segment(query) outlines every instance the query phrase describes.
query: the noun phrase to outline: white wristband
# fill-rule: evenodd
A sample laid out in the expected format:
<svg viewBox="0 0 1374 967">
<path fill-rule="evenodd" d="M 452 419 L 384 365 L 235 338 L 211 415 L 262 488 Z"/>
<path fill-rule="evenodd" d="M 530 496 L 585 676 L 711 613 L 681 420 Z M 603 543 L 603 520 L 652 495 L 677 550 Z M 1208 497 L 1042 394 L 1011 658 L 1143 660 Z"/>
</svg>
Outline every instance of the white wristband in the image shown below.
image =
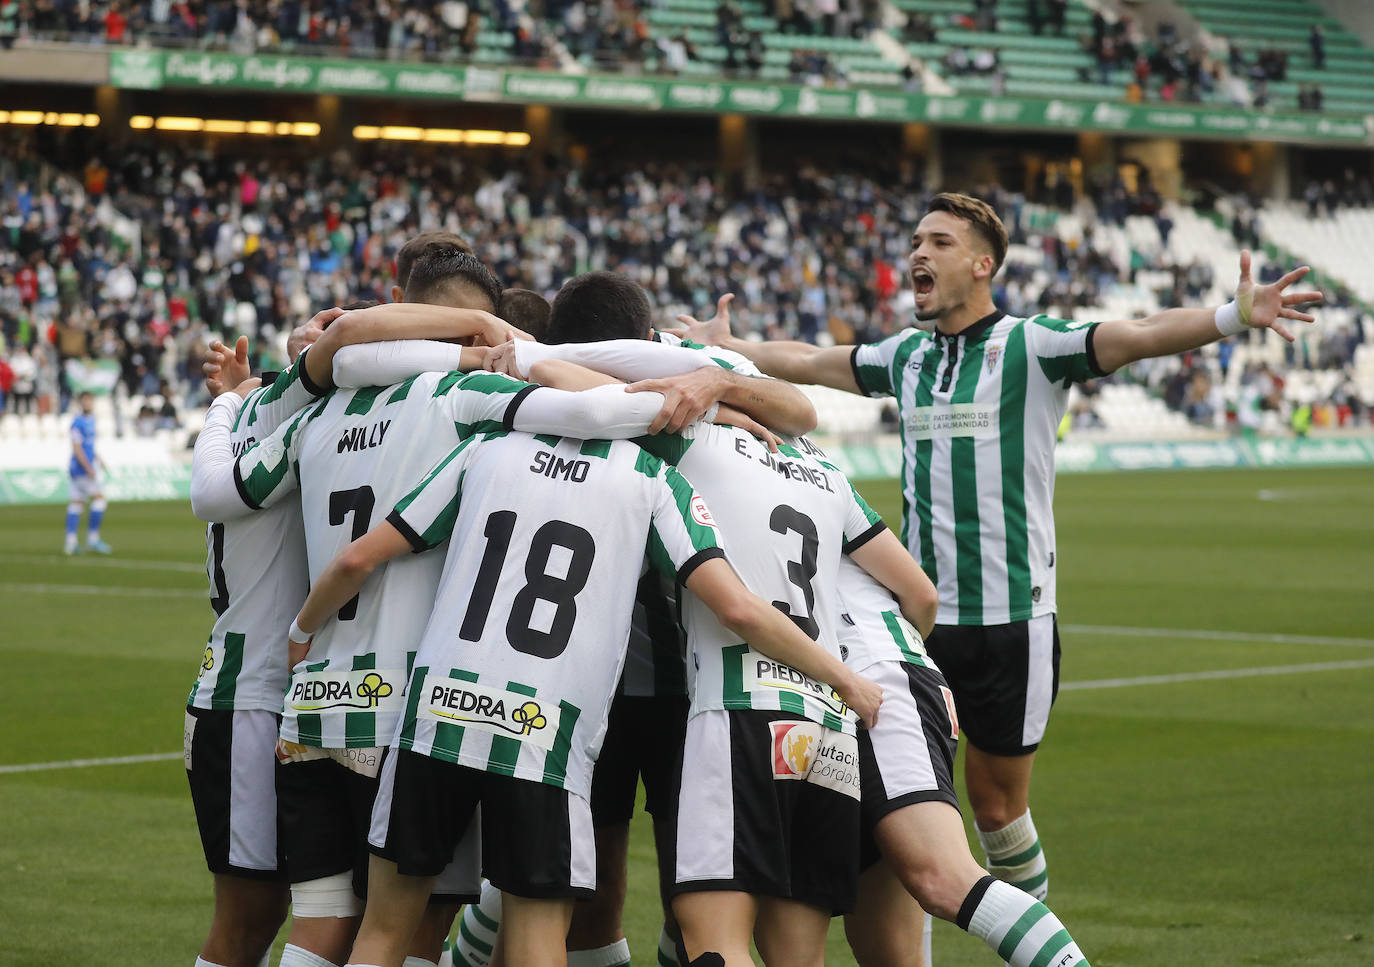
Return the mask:
<svg viewBox="0 0 1374 967">
<path fill-rule="evenodd" d="M 304 644 L 309 642 L 313 638 L 313 633 L 306 633 L 300 627 L 297 620 L 294 619 L 288 632 L 288 637 L 291 642 L 298 644 Z"/>
<path fill-rule="evenodd" d="M 1214 323 L 1220 334 L 1224 337 L 1235 335 L 1249 328 L 1248 324 L 1242 319 L 1238 303 L 1234 299 L 1215 310 Z"/>
</svg>

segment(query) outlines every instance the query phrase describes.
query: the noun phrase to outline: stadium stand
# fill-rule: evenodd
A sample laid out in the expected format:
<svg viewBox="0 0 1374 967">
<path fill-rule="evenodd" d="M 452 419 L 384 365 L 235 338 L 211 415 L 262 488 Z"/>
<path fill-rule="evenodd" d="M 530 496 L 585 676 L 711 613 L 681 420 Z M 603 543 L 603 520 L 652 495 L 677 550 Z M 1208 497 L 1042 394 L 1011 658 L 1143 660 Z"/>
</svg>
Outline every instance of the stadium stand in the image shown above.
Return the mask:
<svg viewBox="0 0 1374 967">
<path fill-rule="evenodd" d="M 271 366 L 288 329 L 320 306 L 388 297 L 393 252 L 413 231 L 447 227 L 465 234 L 506 282 L 550 293 L 586 264 L 626 272 L 649 288 L 665 320 L 683 311 L 700 312 L 721 292 L 736 291 L 744 325 L 761 336 L 799 338 L 822 343 L 874 340 L 907 324 L 910 300 L 902 285 L 907 237 L 926 197 L 918 183 L 803 166 L 745 191 L 710 170 L 671 165 L 580 168 L 569 161 L 539 177 L 515 164 L 479 168 L 454 158 L 422 158 L 381 145 L 346 156 L 265 160 L 135 139 L 117 147 L 74 134 L 46 146 L 40 163 L 32 132 L 9 136 L 0 166 L 6 198 L 0 235 L 0 328 L 8 355 L 20 344 L 34 347 L 41 412 L 65 411 L 73 385 L 99 379 L 116 383 L 120 432 L 176 435 L 170 410 L 198 407 L 199 349 L 211 333 L 249 333 Z M 1212 214 L 1158 201 L 1146 186 L 1138 196 L 1102 189 L 1063 211 L 993 187 L 981 192 L 1002 211 L 1014 238 L 998 292 L 999 303 L 1014 314 L 1049 313 L 1086 319 L 1131 317 L 1180 304 L 1220 303 L 1229 296 L 1244 230 L 1226 228 L 1233 206 Z M 1364 402 L 1374 400 L 1374 356 L 1367 345 L 1364 309 L 1340 295 L 1294 348 L 1272 336 L 1232 340 L 1184 357 L 1140 363 L 1074 404 L 1074 424 L 1155 436 L 1226 427 L 1253 383 L 1280 369 L 1297 373 L 1275 394 L 1263 392 L 1272 425 L 1287 407 L 1315 403 L 1332 407 L 1332 425 L 1364 421 Z M 1357 298 L 1370 299 L 1348 240 L 1374 234 L 1370 210 L 1349 208 L 1313 222 L 1291 208 L 1273 205 L 1260 211 L 1257 227 L 1350 283 Z M 850 398 L 826 401 L 827 430 L 845 435 L 870 431 L 882 422 L 882 406 Z M 0 419 L 0 434 L 42 435 L 59 425 L 51 418 Z M 1274 258 L 1256 253 L 1256 274 L 1275 273 Z"/>
</svg>

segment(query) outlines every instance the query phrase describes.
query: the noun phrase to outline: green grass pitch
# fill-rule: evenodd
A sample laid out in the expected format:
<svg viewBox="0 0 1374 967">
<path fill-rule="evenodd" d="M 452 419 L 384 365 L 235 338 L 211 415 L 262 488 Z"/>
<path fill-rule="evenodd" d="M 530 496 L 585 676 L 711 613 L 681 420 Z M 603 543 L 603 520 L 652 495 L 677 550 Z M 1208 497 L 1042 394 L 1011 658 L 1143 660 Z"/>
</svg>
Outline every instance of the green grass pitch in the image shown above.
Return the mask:
<svg viewBox="0 0 1374 967">
<path fill-rule="evenodd" d="M 1097 967 L 1192 965 L 1367 965 L 1374 962 L 1374 553 L 1374 471 L 1293 470 L 1064 476 L 1057 487 L 1064 683 L 1037 767 L 1032 801 L 1051 871 L 1050 901 Z M 0 963 L 16 967 L 63 963 L 108 965 L 191 964 L 209 920 L 210 892 L 179 760 L 14 772 L 13 765 L 178 751 L 183 707 L 212 618 L 205 597 L 203 533 L 184 504 L 113 505 L 104 530 L 117 556 L 61 558 L 62 507 L 0 508 L 0 649 L 4 678 L 0 765 Z M 638 963 L 650 963 L 659 925 L 647 822 L 635 820 L 627 930 Z M 950 926 L 938 924 L 934 949 L 938 967 L 994 964 L 994 956 Z M 894 483 L 861 488 L 894 524 L 900 500 Z M 830 963 L 851 964 L 837 924 L 831 933 Z"/>
</svg>

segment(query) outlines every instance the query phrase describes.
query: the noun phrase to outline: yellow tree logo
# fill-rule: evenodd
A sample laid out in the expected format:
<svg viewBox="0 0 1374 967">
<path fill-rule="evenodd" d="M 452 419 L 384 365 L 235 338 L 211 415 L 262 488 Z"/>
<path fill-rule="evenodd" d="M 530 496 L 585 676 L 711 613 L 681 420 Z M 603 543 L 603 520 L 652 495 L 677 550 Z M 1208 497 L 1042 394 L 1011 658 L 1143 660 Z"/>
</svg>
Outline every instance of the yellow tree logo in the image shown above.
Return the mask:
<svg viewBox="0 0 1374 967">
<path fill-rule="evenodd" d="M 539 704 L 533 701 L 527 701 L 513 711 L 512 716 L 513 721 L 522 727 L 521 734 L 528 735 L 537 730 L 543 729 L 547 724 L 547 718 L 542 714 L 542 710 Z"/>
<path fill-rule="evenodd" d="M 207 672 L 213 669 L 215 665 L 214 655 L 212 646 L 207 645 L 203 657 L 201 665 L 202 672 Z"/>
<path fill-rule="evenodd" d="M 375 673 L 370 673 L 359 684 L 356 691 L 357 697 L 368 700 L 368 707 L 376 707 L 382 699 L 391 695 L 393 691 L 391 684 L 387 683 L 381 676 Z"/>
</svg>

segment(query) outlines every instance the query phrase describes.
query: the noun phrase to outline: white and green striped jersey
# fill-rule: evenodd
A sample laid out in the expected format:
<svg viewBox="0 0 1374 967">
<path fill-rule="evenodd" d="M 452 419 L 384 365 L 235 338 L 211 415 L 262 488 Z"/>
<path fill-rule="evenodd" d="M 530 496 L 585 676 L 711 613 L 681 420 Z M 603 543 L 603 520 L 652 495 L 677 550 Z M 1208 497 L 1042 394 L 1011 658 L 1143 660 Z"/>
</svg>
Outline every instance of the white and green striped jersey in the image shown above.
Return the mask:
<svg viewBox="0 0 1374 967">
<path fill-rule="evenodd" d="M 1102 376 L 1092 345 L 1094 325 L 1037 316 L 1025 320 L 995 313 L 953 336 L 908 329 L 875 344 L 856 347 L 851 357 L 856 381 L 865 393 L 897 399 L 903 442 L 903 540 L 939 590 L 938 624 L 999 625 L 1055 612 L 1055 539 L 1052 509 L 1056 431 L 1065 411 L 1070 383 Z"/>
<path fill-rule="evenodd" d="M 640 443 L 672 462 L 692 480 L 709 504 L 722 534 L 727 557 L 749 589 L 782 610 L 811 638 L 838 658 L 839 603 L 836 592 L 841 554 L 862 545 L 886 526 L 864 502 L 840 470 L 816 456 L 818 452 L 804 438 L 773 453 L 749 433 L 732 427 L 696 424 L 678 435 L 656 437 Z M 707 606 L 684 589 L 680 607 L 688 638 L 691 715 L 710 709 L 758 709 L 787 711 L 852 735 L 857 719 L 831 688 L 757 652 L 722 625 Z"/>
<path fill-rule="evenodd" d="M 269 512 L 207 525 L 207 572 L 210 583 L 210 602 L 218 617 L 201 658 L 200 672 L 187 700 L 195 708 L 280 711 L 288 676 L 282 656 L 282 628 L 289 625 L 309 588 L 299 501 L 294 499 L 280 503 Z M 256 389 L 244 400 L 230 434 L 234 454 L 239 455 L 273 432 L 301 408 L 325 392 L 311 383 L 304 369 L 304 354 L 269 384 Z"/>
<path fill-rule="evenodd" d="M 923 640 L 918 631 L 903 617 L 897 601 L 890 591 L 845 555 L 840 562 L 838 589 L 842 611 L 838 628 L 841 656 L 847 666 L 859 673 L 878 661 L 899 661 L 933 669 L 936 665 L 926 652 Z"/>
<path fill-rule="evenodd" d="M 397 385 L 336 392 L 302 411 L 238 459 L 234 476 L 243 502 L 258 509 L 275 506 L 299 488 L 310 579 L 315 581 L 337 552 L 362 535 L 465 435 L 509 426 L 520 404 L 535 387 L 499 374 L 424 373 Z M 283 709 L 282 738 L 305 745 L 329 748 L 361 748 L 387 743 L 403 708 L 403 691 L 424 624 L 432 608 L 442 562 L 429 555 L 393 560 L 373 573 L 358 594 L 315 634 L 308 659 L 293 670 Z M 275 631 L 282 646 L 282 624 Z"/>
<path fill-rule="evenodd" d="M 394 745 L 489 772 L 558 786 L 588 798 L 592 769 L 604 735 L 606 719 L 625 656 L 633 600 L 645 554 L 660 573 L 682 582 L 703 561 L 722 555 L 709 509 L 682 475 L 633 443 L 494 432 L 463 441 L 387 517 L 419 552 L 449 542 L 439 593 L 426 627 L 407 694 L 405 714 Z"/>
</svg>

